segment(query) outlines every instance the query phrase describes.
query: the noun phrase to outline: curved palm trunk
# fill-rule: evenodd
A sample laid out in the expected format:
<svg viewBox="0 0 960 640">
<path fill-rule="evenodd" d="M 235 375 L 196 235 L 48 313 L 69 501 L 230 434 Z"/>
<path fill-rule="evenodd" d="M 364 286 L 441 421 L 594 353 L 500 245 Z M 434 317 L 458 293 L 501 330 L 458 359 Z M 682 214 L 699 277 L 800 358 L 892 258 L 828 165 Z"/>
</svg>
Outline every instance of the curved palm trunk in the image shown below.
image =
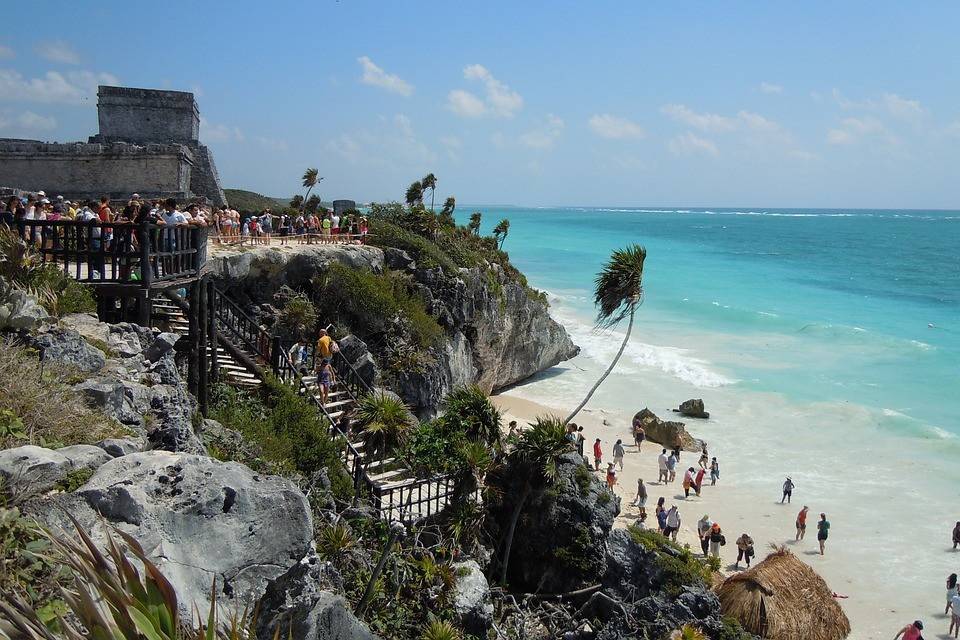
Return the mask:
<svg viewBox="0 0 960 640">
<path fill-rule="evenodd" d="M 314 185 L 311 185 L 307 190 L 304 197 L 300 207 L 300 211 L 302 212 L 305 208 L 307 199 L 308 199 L 309 195 L 312 190 Z"/>
<path fill-rule="evenodd" d="M 431 213 L 435 212 L 434 205 L 434 198 L 435 188 L 431 188 Z"/>
<path fill-rule="evenodd" d="M 506 540 L 504 553 L 501 570 L 500 581 L 501 585 L 505 585 L 514 535 L 522 509 L 525 503 L 532 491 L 532 483 L 529 478 L 526 483 L 523 491 L 511 517 Z"/>
<path fill-rule="evenodd" d="M 632 326 L 636 307 L 635 303 L 631 305 L 628 328 L 624 339 L 618 352 L 609 366 L 589 391 L 586 397 L 564 421 L 564 427 L 578 414 L 589 401 L 595 392 L 612 371 L 622 355 L 629 340 L 632 330 Z"/>
</svg>

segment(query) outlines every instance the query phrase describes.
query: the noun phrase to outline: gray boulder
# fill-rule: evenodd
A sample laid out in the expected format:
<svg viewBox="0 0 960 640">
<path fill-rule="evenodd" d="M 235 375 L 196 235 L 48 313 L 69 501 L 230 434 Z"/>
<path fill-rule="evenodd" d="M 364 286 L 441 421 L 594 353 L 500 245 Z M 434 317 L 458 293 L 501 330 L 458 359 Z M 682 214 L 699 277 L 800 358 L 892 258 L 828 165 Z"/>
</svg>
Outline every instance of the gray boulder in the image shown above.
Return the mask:
<svg viewBox="0 0 960 640">
<path fill-rule="evenodd" d="M 704 403 L 702 399 L 690 399 L 680 404 L 679 408 L 673 410 L 685 416 L 703 419 L 708 419 L 710 414 L 705 411 Z"/>
<path fill-rule="evenodd" d="M 245 466 L 198 456 L 150 450 L 113 459 L 101 466 L 85 485 L 72 494 L 56 495 L 54 501 L 79 520 L 98 542 L 104 542 L 104 523 L 114 526 L 136 538 L 175 587 L 183 615 L 192 617 L 194 604 L 201 611 L 208 611 L 211 585 L 216 578 L 218 605 L 224 615 L 257 601 L 269 581 L 282 575 L 308 552 L 314 530 L 307 499 L 290 481 L 279 477 L 258 475 Z M 53 526 L 72 532 L 73 527 L 60 511 L 48 504 L 37 509 L 36 516 Z"/>
<path fill-rule="evenodd" d="M 114 458 L 139 452 L 143 450 L 144 442 L 136 438 L 125 438 L 121 439 L 115 438 L 109 438 L 96 443 L 96 446 L 102 449 Z"/>
<path fill-rule="evenodd" d="M 143 352 L 144 358 L 152 363 L 156 363 L 165 355 L 173 349 L 180 336 L 174 333 L 162 333 L 157 336 Z"/>
<path fill-rule="evenodd" d="M 416 270 L 416 262 L 407 252 L 396 248 L 386 248 L 384 251 L 384 260 L 387 266 L 391 269 L 399 271 L 412 271 Z"/>
<path fill-rule="evenodd" d="M 493 615 L 494 611 L 488 582 L 479 564 L 474 559 L 453 564 L 457 576 L 453 599 L 453 607 L 459 623 L 464 630 L 477 637 L 485 637 L 493 622 Z"/>
<path fill-rule="evenodd" d="M 41 351 L 45 361 L 59 363 L 76 369 L 85 373 L 91 373 L 96 372 L 103 368 L 106 362 L 106 356 L 103 351 L 94 347 L 77 331 L 61 327 L 53 326 L 28 339 L 31 346 Z"/>
<path fill-rule="evenodd" d="M 17 330 L 22 329 L 32 329 L 47 321 L 50 317 L 46 310 L 40 305 L 36 297 L 18 289 L 12 289 L 6 292 L 5 298 L 0 304 L 0 330 L 7 329 Z M 0 282 L 0 291 L 6 290 L 7 286 L 5 282 Z"/>
<path fill-rule="evenodd" d="M 27 445 L 0 451 L 0 476 L 3 480 L 4 491 L 10 495 L 16 496 L 43 493 L 55 488 L 59 482 L 72 472 L 81 469 L 95 470 L 112 458 L 107 453 L 98 447 L 90 445 L 76 445 L 55 450 L 48 449 L 32 445 Z"/>
<path fill-rule="evenodd" d="M 354 369 L 363 381 L 369 386 L 373 387 L 376 383 L 378 373 L 375 361 L 367 346 L 364 342 L 354 335 L 350 334 L 342 338 L 337 341 L 341 354 L 350 362 Z"/>
</svg>

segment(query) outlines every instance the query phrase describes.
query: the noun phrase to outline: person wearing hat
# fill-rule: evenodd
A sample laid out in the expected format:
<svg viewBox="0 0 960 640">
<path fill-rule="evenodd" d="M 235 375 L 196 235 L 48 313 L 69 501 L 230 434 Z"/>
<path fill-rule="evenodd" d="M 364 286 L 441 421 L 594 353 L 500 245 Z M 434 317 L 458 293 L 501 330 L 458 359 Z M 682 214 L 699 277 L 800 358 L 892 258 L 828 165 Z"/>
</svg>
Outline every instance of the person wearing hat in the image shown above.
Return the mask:
<svg viewBox="0 0 960 640">
<path fill-rule="evenodd" d="M 902 637 L 903 640 L 922 640 L 922 636 L 920 632 L 922 631 L 924 627 L 922 621 L 916 620 L 899 631 L 893 640 L 898 640 Z"/>
<path fill-rule="evenodd" d="M 788 476 L 785 481 L 783 485 L 783 495 L 781 501 L 781 505 L 785 501 L 789 504 L 791 500 L 792 495 L 792 491 L 795 487 L 795 485 L 790 477 Z"/>
<path fill-rule="evenodd" d="M 708 554 L 710 541 L 709 537 L 714 523 L 710 519 L 708 514 L 704 514 L 697 524 L 697 530 L 703 555 L 706 558 Z"/>
</svg>

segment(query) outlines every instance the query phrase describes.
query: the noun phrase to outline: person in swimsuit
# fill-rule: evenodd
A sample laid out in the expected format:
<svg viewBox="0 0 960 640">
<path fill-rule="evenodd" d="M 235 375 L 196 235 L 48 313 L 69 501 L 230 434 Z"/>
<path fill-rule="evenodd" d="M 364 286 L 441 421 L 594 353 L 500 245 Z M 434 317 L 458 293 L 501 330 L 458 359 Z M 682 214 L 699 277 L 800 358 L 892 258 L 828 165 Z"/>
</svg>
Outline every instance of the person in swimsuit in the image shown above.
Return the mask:
<svg viewBox="0 0 960 640">
<path fill-rule="evenodd" d="M 791 501 L 792 491 L 795 486 L 791 478 L 787 477 L 783 485 L 783 495 L 781 501 L 782 505 L 785 500 L 788 504 Z"/>
<path fill-rule="evenodd" d="M 820 520 L 817 525 L 818 531 L 817 539 L 818 539 L 820 550 L 820 554 L 824 556 L 824 551 L 825 543 L 828 538 L 829 531 L 831 524 L 826 518 L 825 513 L 820 513 Z"/>
<path fill-rule="evenodd" d="M 806 520 L 809 508 L 805 505 L 799 513 L 798 513 L 795 525 L 796 525 L 796 541 L 800 541 L 804 538 L 806 529 Z"/>
<path fill-rule="evenodd" d="M 324 359 L 319 372 L 318 381 L 321 392 L 321 404 L 325 405 L 328 399 L 331 386 L 335 383 L 335 376 L 334 371 L 330 363 L 329 359 Z"/>
<path fill-rule="evenodd" d="M 895 637 L 894 640 L 899 640 L 902 636 L 902 640 L 922 640 L 921 632 L 924 627 L 921 621 L 917 620 L 900 630 Z"/>
</svg>

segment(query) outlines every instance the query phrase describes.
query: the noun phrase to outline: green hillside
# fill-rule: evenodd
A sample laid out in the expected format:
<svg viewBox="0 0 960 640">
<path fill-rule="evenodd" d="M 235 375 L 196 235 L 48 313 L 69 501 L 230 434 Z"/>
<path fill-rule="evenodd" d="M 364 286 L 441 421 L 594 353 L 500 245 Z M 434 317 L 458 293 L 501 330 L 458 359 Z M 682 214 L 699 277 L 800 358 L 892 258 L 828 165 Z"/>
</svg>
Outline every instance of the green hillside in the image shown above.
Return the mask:
<svg viewBox="0 0 960 640">
<path fill-rule="evenodd" d="M 265 196 L 255 192 L 239 189 L 224 189 L 225 196 L 231 207 L 241 211 L 259 211 L 268 208 L 275 209 L 288 207 L 290 198 L 276 198 Z"/>
</svg>

